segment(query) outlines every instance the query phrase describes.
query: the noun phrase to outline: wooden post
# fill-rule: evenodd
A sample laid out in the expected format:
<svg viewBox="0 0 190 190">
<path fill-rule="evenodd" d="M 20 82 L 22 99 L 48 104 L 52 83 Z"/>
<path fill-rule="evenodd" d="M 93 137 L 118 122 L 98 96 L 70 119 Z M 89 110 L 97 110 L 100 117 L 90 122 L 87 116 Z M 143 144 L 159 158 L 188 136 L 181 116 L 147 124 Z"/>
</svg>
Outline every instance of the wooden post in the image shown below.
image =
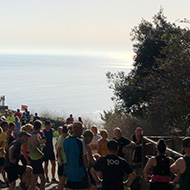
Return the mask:
<svg viewBox="0 0 190 190">
<path fill-rule="evenodd" d="M 142 139 L 142 165 L 143 169 L 146 163 L 145 162 L 145 152 L 146 154 L 145 149 L 146 143 L 144 137 Z"/>
</svg>

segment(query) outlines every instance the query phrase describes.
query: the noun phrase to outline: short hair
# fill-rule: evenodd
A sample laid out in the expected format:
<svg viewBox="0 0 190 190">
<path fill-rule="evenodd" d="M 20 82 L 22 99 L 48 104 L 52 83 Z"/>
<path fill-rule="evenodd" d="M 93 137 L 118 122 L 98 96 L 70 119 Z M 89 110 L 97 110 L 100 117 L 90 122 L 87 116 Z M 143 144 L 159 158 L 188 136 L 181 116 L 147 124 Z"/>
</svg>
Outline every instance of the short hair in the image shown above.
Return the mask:
<svg viewBox="0 0 190 190">
<path fill-rule="evenodd" d="M 89 137 L 93 138 L 93 134 L 91 130 L 86 130 L 83 135 L 85 137 Z"/>
<path fill-rule="evenodd" d="M 108 150 L 110 151 L 114 151 L 118 150 L 119 145 L 117 141 L 113 139 L 111 140 L 107 143 Z"/>
<path fill-rule="evenodd" d="M 9 124 L 9 128 L 13 127 L 14 125 L 15 127 L 15 123 L 11 122 Z"/>
<path fill-rule="evenodd" d="M 83 128 L 83 124 L 79 121 L 75 121 L 72 126 L 75 126 L 73 125 L 77 126 L 76 125 L 79 126 L 82 128 Z"/>
<path fill-rule="evenodd" d="M 68 129 L 66 125 L 65 124 L 62 128 L 62 132 L 65 133 L 69 132 L 68 131 Z"/>
<path fill-rule="evenodd" d="M 2 121 L 1 126 L 2 127 L 6 126 L 7 124 L 8 126 L 8 122 L 6 121 Z"/>
<path fill-rule="evenodd" d="M 36 120 L 34 123 L 34 129 L 36 129 L 37 130 L 41 128 L 42 124 L 43 123 L 39 120 Z"/>
<path fill-rule="evenodd" d="M 45 125 L 51 125 L 51 124 L 50 120 L 46 120 L 45 123 Z"/>
</svg>

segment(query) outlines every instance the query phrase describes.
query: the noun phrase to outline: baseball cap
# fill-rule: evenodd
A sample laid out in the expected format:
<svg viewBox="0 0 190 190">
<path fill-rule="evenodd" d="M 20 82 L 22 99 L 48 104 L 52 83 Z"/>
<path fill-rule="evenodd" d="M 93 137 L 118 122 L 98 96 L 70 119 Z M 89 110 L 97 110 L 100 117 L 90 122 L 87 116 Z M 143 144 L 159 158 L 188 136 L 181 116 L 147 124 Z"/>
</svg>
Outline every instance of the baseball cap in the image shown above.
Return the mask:
<svg viewBox="0 0 190 190">
<path fill-rule="evenodd" d="M 24 131 L 23 131 L 19 133 L 19 137 L 25 136 L 30 137 L 32 135 Z"/>
<path fill-rule="evenodd" d="M 183 140 L 182 145 L 183 143 L 183 147 L 190 147 L 190 137 L 185 137 Z"/>
</svg>

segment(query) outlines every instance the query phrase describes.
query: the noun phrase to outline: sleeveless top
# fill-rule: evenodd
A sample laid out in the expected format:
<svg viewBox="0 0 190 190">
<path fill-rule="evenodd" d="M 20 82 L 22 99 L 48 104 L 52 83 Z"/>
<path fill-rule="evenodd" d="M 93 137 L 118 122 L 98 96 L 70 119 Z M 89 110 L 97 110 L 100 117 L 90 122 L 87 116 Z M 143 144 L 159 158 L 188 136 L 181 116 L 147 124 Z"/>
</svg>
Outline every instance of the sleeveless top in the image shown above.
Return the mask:
<svg viewBox="0 0 190 190">
<path fill-rule="evenodd" d="M 154 167 L 153 168 L 153 175 L 151 177 L 153 181 L 158 182 L 169 182 L 170 180 L 170 164 L 169 157 L 165 155 L 158 155 L 156 156 L 155 156 L 157 163 L 158 164 Z"/>
<path fill-rule="evenodd" d="M 32 146 L 33 145 L 29 144 L 30 156 L 31 160 L 39 160 L 41 157 L 41 155 L 33 150 Z M 40 141 L 39 137 L 37 137 L 38 141 L 37 147 L 40 151 L 41 149 Z M 33 132 L 32 131 L 31 135 L 39 135 L 37 133 Z"/>
<path fill-rule="evenodd" d="M 186 169 L 184 173 L 180 175 L 180 180 L 179 182 L 180 186 L 180 190 L 189 190 L 190 188 L 190 157 L 187 156 L 183 158 L 185 160 L 186 164 Z"/>
<path fill-rule="evenodd" d="M 108 153 L 108 149 L 107 144 L 108 140 L 106 138 L 106 142 L 104 144 L 100 139 L 100 152 L 102 156 L 106 156 Z"/>
<path fill-rule="evenodd" d="M 46 145 L 43 149 L 43 152 L 46 154 L 54 152 L 53 143 L 53 132 L 51 128 L 49 131 L 46 131 L 44 128 L 43 133 L 44 137 L 45 136 L 46 141 Z"/>
</svg>

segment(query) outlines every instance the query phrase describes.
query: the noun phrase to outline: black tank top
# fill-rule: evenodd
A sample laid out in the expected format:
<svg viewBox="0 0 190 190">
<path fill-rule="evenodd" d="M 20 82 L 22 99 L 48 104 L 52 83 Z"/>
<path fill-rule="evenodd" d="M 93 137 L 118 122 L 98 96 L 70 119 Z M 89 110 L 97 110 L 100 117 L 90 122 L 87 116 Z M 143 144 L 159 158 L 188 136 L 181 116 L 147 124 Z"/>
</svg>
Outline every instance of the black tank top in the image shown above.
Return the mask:
<svg viewBox="0 0 190 190">
<path fill-rule="evenodd" d="M 165 155 L 158 155 L 154 158 L 156 158 L 157 164 L 154 168 L 153 166 L 153 175 L 166 176 L 170 176 L 170 168 L 169 157 Z"/>
</svg>

